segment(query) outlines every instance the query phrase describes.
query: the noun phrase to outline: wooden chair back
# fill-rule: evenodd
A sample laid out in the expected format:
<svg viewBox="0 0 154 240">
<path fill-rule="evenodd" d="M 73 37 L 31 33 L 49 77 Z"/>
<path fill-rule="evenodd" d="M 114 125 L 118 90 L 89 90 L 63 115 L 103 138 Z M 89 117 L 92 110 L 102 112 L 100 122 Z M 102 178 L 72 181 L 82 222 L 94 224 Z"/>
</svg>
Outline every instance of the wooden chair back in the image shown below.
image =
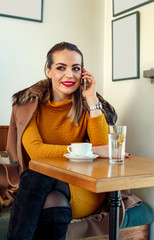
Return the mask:
<svg viewBox="0 0 154 240">
<path fill-rule="evenodd" d="M 5 151 L 6 149 L 7 137 L 9 126 L 0 126 L 0 151 Z"/>
</svg>

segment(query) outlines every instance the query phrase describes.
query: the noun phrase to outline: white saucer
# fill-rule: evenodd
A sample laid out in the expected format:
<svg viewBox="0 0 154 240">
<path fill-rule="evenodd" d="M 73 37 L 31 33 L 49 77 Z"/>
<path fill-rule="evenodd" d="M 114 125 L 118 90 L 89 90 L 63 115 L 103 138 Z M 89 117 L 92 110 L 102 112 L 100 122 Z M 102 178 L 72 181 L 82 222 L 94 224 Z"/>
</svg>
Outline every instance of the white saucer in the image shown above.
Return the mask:
<svg viewBox="0 0 154 240">
<path fill-rule="evenodd" d="M 92 162 L 93 160 L 94 159 L 98 157 L 100 155 L 93 154 L 89 156 L 75 156 L 69 153 L 67 154 L 65 154 L 63 155 L 71 161 L 82 162 Z"/>
</svg>

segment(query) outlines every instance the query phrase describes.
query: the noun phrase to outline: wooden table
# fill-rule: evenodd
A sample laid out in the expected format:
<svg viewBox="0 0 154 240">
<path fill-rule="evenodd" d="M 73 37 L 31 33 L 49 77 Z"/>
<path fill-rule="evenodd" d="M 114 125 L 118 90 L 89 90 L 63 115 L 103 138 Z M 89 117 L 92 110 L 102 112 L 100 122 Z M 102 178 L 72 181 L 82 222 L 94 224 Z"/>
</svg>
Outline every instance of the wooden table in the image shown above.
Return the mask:
<svg viewBox="0 0 154 240">
<path fill-rule="evenodd" d="M 55 178 L 81 187 L 93 192 L 97 193 L 104 192 L 110 192 L 110 226 L 109 239 L 118 239 L 118 233 L 119 225 L 118 227 L 120 199 L 119 192 L 120 190 L 140 188 L 150 187 L 154 186 L 154 159 L 148 158 L 146 157 L 134 156 L 131 158 L 127 158 L 123 164 L 110 164 L 108 159 L 104 159 L 98 158 L 91 162 L 86 162 L 82 163 L 76 162 L 71 162 L 65 158 L 59 158 L 35 160 L 31 160 L 29 164 L 30 169 L 34 170 L 41 173 Z"/>
</svg>

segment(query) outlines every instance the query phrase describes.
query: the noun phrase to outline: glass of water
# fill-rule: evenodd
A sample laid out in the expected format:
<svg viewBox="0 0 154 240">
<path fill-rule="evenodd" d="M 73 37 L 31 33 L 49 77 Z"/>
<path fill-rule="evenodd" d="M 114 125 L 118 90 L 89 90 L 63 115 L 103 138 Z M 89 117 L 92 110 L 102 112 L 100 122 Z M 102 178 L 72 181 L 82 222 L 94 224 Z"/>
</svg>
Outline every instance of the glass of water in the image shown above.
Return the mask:
<svg viewBox="0 0 154 240">
<path fill-rule="evenodd" d="M 126 133 L 127 127 L 126 126 L 110 125 L 109 126 L 109 157 L 110 163 L 117 163 L 124 162 L 125 156 L 125 151 L 126 137 Z"/>
</svg>

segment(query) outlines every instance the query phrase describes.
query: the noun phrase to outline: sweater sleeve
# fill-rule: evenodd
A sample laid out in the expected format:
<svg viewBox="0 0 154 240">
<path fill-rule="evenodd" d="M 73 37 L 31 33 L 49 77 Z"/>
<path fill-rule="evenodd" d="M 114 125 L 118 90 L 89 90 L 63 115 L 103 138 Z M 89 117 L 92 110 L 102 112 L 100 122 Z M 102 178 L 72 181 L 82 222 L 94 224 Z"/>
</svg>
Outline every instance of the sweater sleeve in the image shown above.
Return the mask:
<svg viewBox="0 0 154 240">
<path fill-rule="evenodd" d="M 43 142 L 38 129 L 36 121 L 36 112 L 33 117 L 25 131 L 22 138 L 22 143 L 24 147 L 30 158 L 31 159 L 36 159 L 34 160 L 45 158 L 59 157 L 63 157 L 64 154 L 67 153 L 67 145 L 62 145 L 46 144 Z"/>
<path fill-rule="evenodd" d="M 91 118 L 93 117 L 87 117 L 89 118 L 88 123 L 87 130 L 90 141 L 93 145 L 93 146 L 108 145 L 108 125 L 105 118 L 104 114 L 101 115 L 97 117 Z"/>
</svg>

